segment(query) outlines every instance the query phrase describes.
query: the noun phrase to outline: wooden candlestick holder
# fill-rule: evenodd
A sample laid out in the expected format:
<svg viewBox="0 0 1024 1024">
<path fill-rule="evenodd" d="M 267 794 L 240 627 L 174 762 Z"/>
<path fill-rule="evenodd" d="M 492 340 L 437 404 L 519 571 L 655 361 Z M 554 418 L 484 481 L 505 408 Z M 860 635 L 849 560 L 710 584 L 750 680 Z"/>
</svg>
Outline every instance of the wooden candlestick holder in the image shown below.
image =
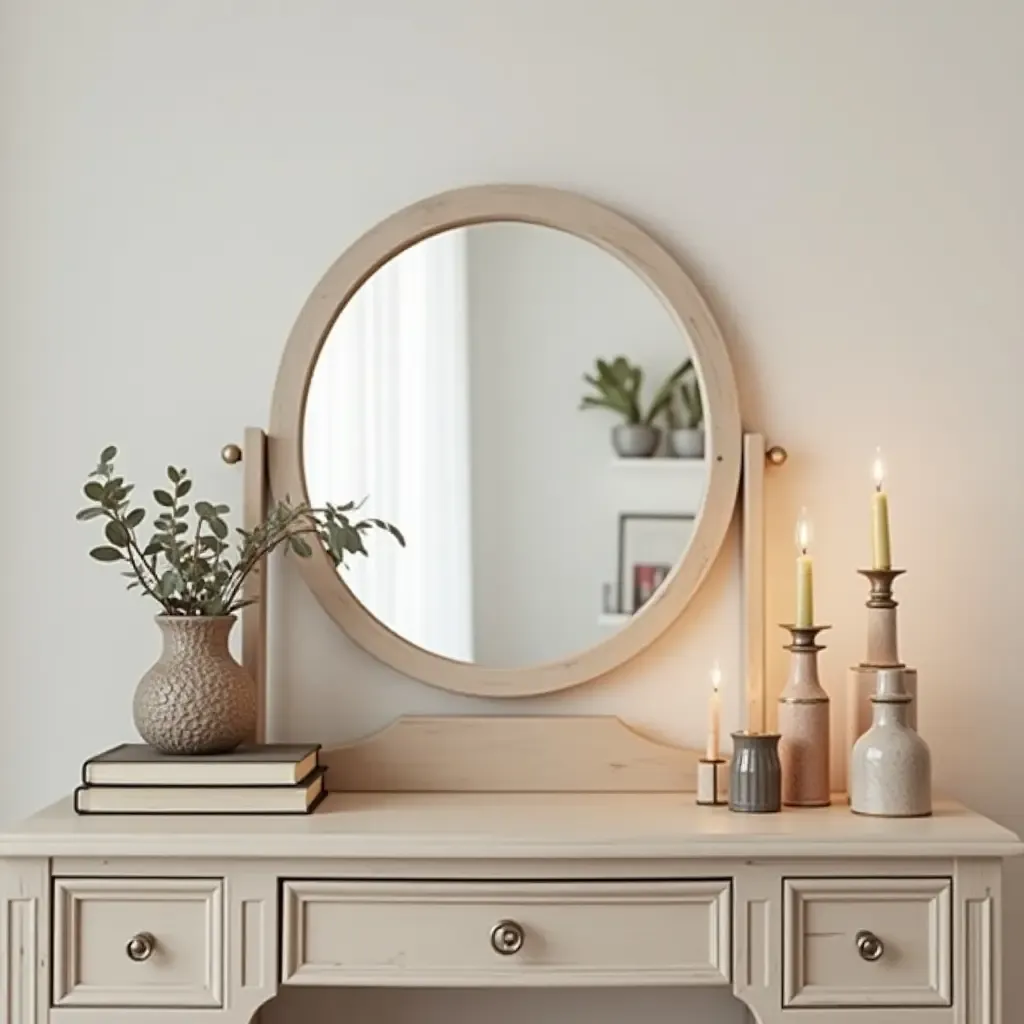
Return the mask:
<svg viewBox="0 0 1024 1024">
<path fill-rule="evenodd" d="M 728 761 L 723 758 L 710 759 L 702 758 L 697 763 L 696 805 L 711 806 L 725 805 L 728 801 Z"/>
<path fill-rule="evenodd" d="M 849 669 L 848 676 L 846 718 L 846 751 L 851 751 L 858 738 L 871 727 L 873 714 L 872 697 L 876 692 L 878 684 L 878 670 L 885 668 L 903 668 L 904 689 L 913 699 L 908 708 L 907 721 L 912 728 L 917 729 L 917 670 L 906 666 L 900 659 L 898 649 L 897 601 L 893 598 L 893 583 L 905 570 L 891 569 L 861 569 L 857 571 L 870 581 L 870 591 L 867 603 L 867 648 L 865 661 Z"/>
<path fill-rule="evenodd" d="M 817 655 L 824 647 L 817 643 L 817 635 L 830 626 L 804 626 L 782 624 L 791 633 L 791 642 L 784 648 L 791 652 L 789 679 L 779 698 L 778 729 L 781 736 L 779 752 L 782 769 L 782 803 L 787 806 L 808 807 L 827 806 L 830 802 L 830 698 L 819 681 Z"/>
</svg>

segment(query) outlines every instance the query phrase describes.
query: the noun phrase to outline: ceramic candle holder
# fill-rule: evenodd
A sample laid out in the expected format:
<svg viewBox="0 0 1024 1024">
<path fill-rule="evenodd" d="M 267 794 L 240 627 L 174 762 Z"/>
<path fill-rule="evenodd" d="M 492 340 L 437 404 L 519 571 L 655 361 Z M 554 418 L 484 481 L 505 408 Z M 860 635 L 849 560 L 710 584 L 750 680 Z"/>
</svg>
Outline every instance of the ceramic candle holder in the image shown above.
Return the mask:
<svg viewBox="0 0 1024 1024">
<path fill-rule="evenodd" d="M 783 624 L 791 635 L 791 643 L 784 648 L 791 653 L 789 679 L 779 698 L 778 727 L 781 738 L 779 747 L 782 770 L 782 802 L 788 806 L 811 807 L 827 806 L 830 802 L 830 699 L 818 680 L 817 653 L 824 648 L 817 643 L 817 635 L 829 626 L 801 626 Z"/>
<path fill-rule="evenodd" d="M 748 813 L 773 813 L 781 810 L 781 768 L 778 748 L 780 737 L 777 733 L 741 732 L 732 732 L 733 752 L 730 772 L 729 807 L 732 811 Z"/>
<path fill-rule="evenodd" d="M 870 593 L 867 602 L 867 648 L 865 660 L 848 671 L 846 719 L 846 750 L 851 750 L 856 741 L 871 727 L 873 715 L 871 699 L 878 688 L 879 669 L 897 667 L 903 669 L 904 689 L 913 699 L 908 707 L 907 718 L 909 727 L 917 729 L 917 671 L 903 664 L 899 657 L 898 642 L 897 603 L 893 596 L 893 583 L 905 571 L 900 569 L 862 569 L 857 571 L 870 581 Z"/>
</svg>

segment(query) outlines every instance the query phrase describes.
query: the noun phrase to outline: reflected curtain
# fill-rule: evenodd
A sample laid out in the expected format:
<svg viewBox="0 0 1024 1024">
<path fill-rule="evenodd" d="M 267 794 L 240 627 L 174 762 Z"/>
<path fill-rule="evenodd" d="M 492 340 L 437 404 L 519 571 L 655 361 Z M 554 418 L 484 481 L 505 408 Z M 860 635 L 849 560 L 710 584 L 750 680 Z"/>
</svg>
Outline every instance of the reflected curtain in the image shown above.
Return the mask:
<svg viewBox="0 0 1024 1024">
<path fill-rule="evenodd" d="M 341 573 L 359 600 L 388 627 L 415 644 L 456 659 L 473 660 L 472 613 L 468 315 L 465 230 L 447 232 L 414 245 L 375 272 L 340 314 L 322 351 L 311 382 L 306 411 L 305 465 L 311 502 L 366 500 L 361 513 L 395 522 L 407 539 L 405 549 L 381 532 L 365 535 L 370 556 L 352 558 Z"/>
</svg>

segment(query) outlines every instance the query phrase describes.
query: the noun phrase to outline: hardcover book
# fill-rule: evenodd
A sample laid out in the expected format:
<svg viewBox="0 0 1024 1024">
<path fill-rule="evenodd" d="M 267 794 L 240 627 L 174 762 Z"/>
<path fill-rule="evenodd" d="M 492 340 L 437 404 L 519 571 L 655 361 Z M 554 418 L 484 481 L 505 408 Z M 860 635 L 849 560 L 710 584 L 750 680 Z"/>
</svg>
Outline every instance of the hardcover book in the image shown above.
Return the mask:
<svg viewBox="0 0 1024 1024">
<path fill-rule="evenodd" d="M 226 754 L 203 756 L 163 754 L 144 744 L 125 744 L 114 747 L 86 761 L 83 767 L 82 779 L 85 785 L 120 786 L 285 786 L 301 782 L 316 766 L 320 744 L 276 744 L 244 745 Z"/>
<path fill-rule="evenodd" d="M 74 807 L 77 814 L 305 814 L 313 811 L 326 794 L 324 778 L 327 768 L 320 767 L 313 770 L 309 778 L 297 784 L 281 786 L 80 786 L 74 792 Z"/>
</svg>

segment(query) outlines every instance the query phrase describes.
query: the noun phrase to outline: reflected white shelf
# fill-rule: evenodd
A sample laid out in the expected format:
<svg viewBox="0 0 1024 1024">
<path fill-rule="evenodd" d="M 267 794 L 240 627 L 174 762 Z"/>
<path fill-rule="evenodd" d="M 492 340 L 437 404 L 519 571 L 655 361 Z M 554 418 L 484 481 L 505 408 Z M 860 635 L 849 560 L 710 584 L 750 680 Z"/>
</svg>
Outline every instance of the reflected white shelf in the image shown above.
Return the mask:
<svg viewBox="0 0 1024 1024">
<path fill-rule="evenodd" d="M 613 456 L 611 462 L 614 467 L 622 467 L 654 469 L 672 469 L 688 475 L 703 475 L 706 471 L 706 458 L 685 458 L 665 456 L 643 457 L 625 457 Z"/>
<path fill-rule="evenodd" d="M 629 613 L 601 613 L 598 618 L 598 624 L 602 626 L 613 626 L 618 627 L 626 624 L 633 616 Z"/>
</svg>

